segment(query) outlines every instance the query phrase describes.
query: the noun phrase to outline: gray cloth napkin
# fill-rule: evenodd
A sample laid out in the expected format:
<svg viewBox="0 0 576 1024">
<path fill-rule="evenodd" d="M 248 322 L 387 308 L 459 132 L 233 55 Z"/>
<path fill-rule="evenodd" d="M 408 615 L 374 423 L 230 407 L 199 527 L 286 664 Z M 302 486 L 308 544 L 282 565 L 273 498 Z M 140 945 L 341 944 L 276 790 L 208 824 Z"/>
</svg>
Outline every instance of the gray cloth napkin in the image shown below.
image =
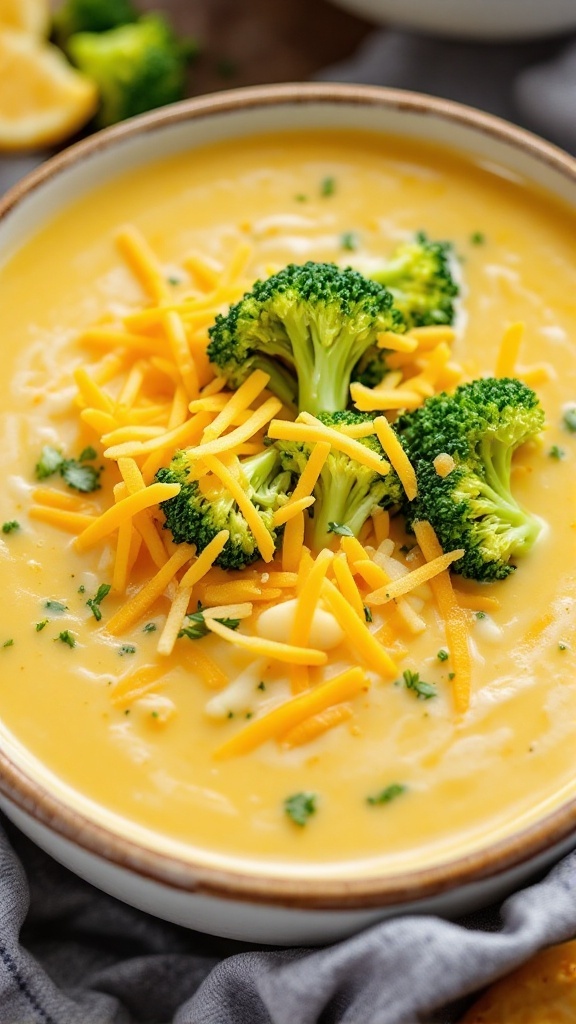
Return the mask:
<svg viewBox="0 0 576 1024">
<path fill-rule="evenodd" d="M 471 993 L 514 968 L 540 948 L 576 936 L 576 853 L 566 858 L 545 880 L 511 897 L 502 905 L 452 924 L 427 916 L 406 917 L 382 923 L 351 939 L 322 950 L 263 950 L 182 930 L 129 908 L 71 875 L 8 825 L 7 834 L 0 832 L 0 1024 L 449 1024 L 457 1020 Z M 483 45 L 433 40 L 397 32 L 375 32 L 353 58 L 316 76 L 321 79 L 392 85 L 452 98 L 486 109 L 536 130 L 569 149 L 576 150 L 576 43 L 564 40 L 511 46 Z M 37 161 L 0 161 L 0 193 Z"/>
<path fill-rule="evenodd" d="M 0 1024 L 359 1024 L 446 1024 L 457 1019 L 464 1004 L 456 1000 L 515 967 L 543 946 L 568 939 L 576 933 L 576 853 L 568 857 L 542 881 L 508 899 L 502 907 L 452 924 L 430 916 L 401 917 L 375 926 L 353 938 L 321 950 L 261 950 L 234 942 L 216 939 L 167 924 L 124 905 L 74 877 L 8 825 L 0 835 Z"/>
</svg>

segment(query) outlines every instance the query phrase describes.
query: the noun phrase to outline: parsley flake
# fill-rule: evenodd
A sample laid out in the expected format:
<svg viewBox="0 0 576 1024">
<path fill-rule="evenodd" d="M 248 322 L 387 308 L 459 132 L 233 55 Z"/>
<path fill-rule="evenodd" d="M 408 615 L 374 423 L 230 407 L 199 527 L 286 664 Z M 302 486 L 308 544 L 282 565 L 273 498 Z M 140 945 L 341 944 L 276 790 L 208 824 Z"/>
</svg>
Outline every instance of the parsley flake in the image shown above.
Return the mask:
<svg viewBox="0 0 576 1024">
<path fill-rule="evenodd" d="M 302 203 L 308 201 L 308 196 L 302 193 L 299 193 L 294 196 L 295 201 Z"/>
<path fill-rule="evenodd" d="M 345 536 L 353 537 L 354 535 L 353 531 L 346 525 L 335 522 L 328 522 L 328 533 L 333 533 L 338 535 Z"/>
<path fill-rule="evenodd" d="M 8 648 L 14 646 L 14 640 L 15 639 L 11 638 L 7 640 L 2 644 L 3 648 Z"/>
<path fill-rule="evenodd" d="M 147 633 L 151 633 L 157 630 L 157 625 L 153 622 L 148 622 L 143 628 L 143 632 Z"/>
<path fill-rule="evenodd" d="M 76 640 L 73 634 L 68 630 L 64 630 L 55 638 L 54 642 L 61 642 L 73 649 L 76 645 Z"/>
<path fill-rule="evenodd" d="M 367 606 L 364 606 L 364 612 L 365 620 L 368 624 L 373 622 L 373 617 L 371 609 Z"/>
<path fill-rule="evenodd" d="M 486 240 L 486 237 L 484 233 L 480 231 L 476 231 L 471 234 L 470 239 L 471 244 L 477 246 L 485 244 Z"/>
<path fill-rule="evenodd" d="M 78 593 L 80 594 L 84 594 L 86 589 L 84 585 L 83 584 L 78 587 Z"/>
<path fill-rule="evenodd" d="M 52 446 L 48 445 L 42 448 L 39 460 L 36 464 L 35 469 L 35 475 L 38 480 L 44 480 L 59 471 L 64 461 L 62 453 L 57 449 Z"/>
<path fill-rule="evenodd" d="M 449 656 L 448 652 L 444 649 L 440 649 L 437 653 L 437 657 L 439 661 L 443 662 L 447 660 Z"/>
<path fill-rule="evenodd" d="M 136 653 L 136 646 L 129 644 L 122 644 L 119 649 L 119 656 L 131 655 Z"/>
<path fill-rule="evenodd" d="M 335 193 L 336 187 L 336 182 L 335 178 L 331 176 L 327 176 L 322 180 L 320 188 L 320 192 L 321 196 L 326 197 L 330 197 Z"/>
<path fill-rule="evenodd" d="M 202 638 L 209 633 L 209 629 L 206 624 L 203 611 L 199 609 L 197 612 L 187 615 L 185 619 L 185 624 L 178 634 L 179 638 L 186 637 L 191 640 L 197 640 Z M 240 619 L 223 618 L 214 620 L 231 629 L 236 630 L 240 623 Z"/>
<path fill-rule="evenodd" d="M 87 446 L 87 447 L 83 449 L 78 458 L 78 461 L 82 463 L 82 462 L 93 461 L 98 457 L 97 451 L 91 446 Z"/>
<path fill-rule="evenodd" d="M 35 628 L 36 632 L 39 632 L 43 630 L 48 623 L 49 622 L 48 618 L 40 621 L 35 624 Z"/>
<path fill-rule="evenodd" d="M 20 529 L 20 523 L 15 520 L 3 522 L 2 529 L 2 533 L 9 534 Z"/>
<path fill-rule="evenodd" d="M 475 615 L 476 619 L 481 620 L 486 618 L 486 612 L 479 610 L 481 611 L 476 612 Z"/>
<path fill-rule="evenodd" d="M 435 686 L 420 679 L 419 673 L 406 670 L 403 673 L 404 686 L 408 689 L 413 691 L 416 695 L 417 699 L 426 700 L 433 698 L 437 695 L 437 690 Z"/>
<path fill-rule="evenodd" d="M 260 682 L 257 687 L 258 690 L 265 691 L 266 687 L 264 681 L 260 681 Z"/>
<path fill-rule="evenodd" d="M 559 461 L 564 459 L 566 457 L 566 453 L 564 449 L 557 445 L 553 445 L 548 452 L 549 457 Z"/>
<path fill-rule="evenodd" d="M 317 798 L 315 794 L 307 792 L 300 792 L 285 799 L 284 804 L 284 811 L 295 824 L 301 827 L 305 826 L 308 820 L 317 810 L 316 804 Z"/>
<path fill-rule="evenodd" d="M 101 584 L 98 588 L 95 596 L 87 601 L 86 604 L 91 610 L 97 622 L 102 620 L 102 613 L 100 607 L 101 602 L 109 593 L 111 589 L 111 585 L 107 584 Z"/>
<path fill-rule="evenodd" d="M 67 610 L 67 606 L 61 602 L 53 600 L 46 600 L 44 606 L 47 610 L 51 612 L 60 614 Z"/>
<path fill-rule="evenodd" d="M 391 802 L 401 795 L 406 792 L 407 787 L 403 784 L 397 783 L 392 783 L 375 795 L 367 797 L 367 803 L 372 806 L 387 804 Z"/>
<path fill-rule="evenodd" d="M 348 231 L 341 234 L 340 241 L 341 248 L 347 251 L 356 251 L 358 248 L 358 237 L 356 233 L 352 231 Z"/>
<path fill-rule="evenodd" d="M 567 650 L 569 645 L 563 641 L 559 641 L 561 642 L 558 642 L 558 649 L 561 651 L 565 651 Z"/>
<path fill-rule="evenodd" d="M 576 406 L 572 406 L 565 410 L 563 418 L 563 422 L 568 431 L 572 433 L 576 433 Z"/>
</svg>

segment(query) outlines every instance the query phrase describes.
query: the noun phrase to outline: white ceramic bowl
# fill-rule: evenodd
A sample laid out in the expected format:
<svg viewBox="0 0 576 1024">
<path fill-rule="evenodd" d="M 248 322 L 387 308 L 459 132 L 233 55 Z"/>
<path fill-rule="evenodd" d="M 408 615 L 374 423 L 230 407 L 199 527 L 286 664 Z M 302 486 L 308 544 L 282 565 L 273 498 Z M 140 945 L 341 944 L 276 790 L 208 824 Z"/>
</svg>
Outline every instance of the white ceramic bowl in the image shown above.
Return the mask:
<svg viewBox="0 0 576 1024">
<path fill-rule="evenodd" d="M 333 0 L 340 6 L 377 23 L 396 25 L 434 35 L 484 40 L 518 40 L 557 34 L 576 28 L 576 5 L 574 0 L 484 0 Z"/>
<path fill-rule="evenodd" d="M 571 801 L 524 831 L 462 858 L 391 876 L 363 878 L 303 868 L 248 870 L 230 858 L 200 857 L 185 849 L 171 849 L 167 841 L 132 827 L 128 838 L 125 822 L 75 794 L 21 747 L 0 723 L 0 805 L 17 825 L 57 859 L 105 891 L 158 916 L 215 934 L 277 944 L 321 942 L 335 939 L 394 913 L 416 911 L 455 915 L 498 898 L 576 845 L 576 801 Z M 219 140 L 284 129 L 361 129 L 449 145 L 514 177 L 524 177 L 576 207 L 576 161 L 549 144 L 499 120 L 453 103 L 403 92 L 355 86 L 289 85 L 242 90 L 190 101 L 145 116 L 86 140 L 47 163 L 12 191 L 0 205 L 0 264 L 54 213 L 103 182 L 155 159 L 159 152 L 170 155 Z"/>
</svg>

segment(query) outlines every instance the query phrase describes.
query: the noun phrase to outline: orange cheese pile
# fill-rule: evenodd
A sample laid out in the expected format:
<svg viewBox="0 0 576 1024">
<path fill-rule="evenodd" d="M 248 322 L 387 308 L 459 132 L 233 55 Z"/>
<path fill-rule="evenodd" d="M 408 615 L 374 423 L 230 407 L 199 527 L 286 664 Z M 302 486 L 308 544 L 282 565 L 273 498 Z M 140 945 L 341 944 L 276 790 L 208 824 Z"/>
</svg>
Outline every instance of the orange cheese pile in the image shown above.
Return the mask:
<svg viewBox="0 0 576 1024">
<path fill-rule="evenodd" d="M 100 448 L 107 463 L 105 488 L 94 496 L 65 494 L 52 487 L 37 487 L 30 515 L 76 535 L 73 543 L 78 553 L 105 544 L 113 550 L 112 590 L 127 597 L 104 625 L 113 636 L 123 636 L 147 617 L 161 600 L 169 606 L 158 640 L 158 656 L 168 656 L 173 651 L 186 615 L 202 603 L 207 631 L 254 656 L 287 665 L 294 696 L 289 702 L 248 724 L 217 752 L 221 758 L 243 753 L 269 737 L 288 747 L 300 745 L 353 719 L 355 698 L 369 689 L 370 676 L 389 681 L 399 674 L 398 660 L 409 651 L 410 637 L 424 631 L 423 604 L 433 602 L 446 622 L 447 646 L 457 668 L 454 698 L 459 712 L 467 707 L 471 685 L 467 627 L 475 597 L 452 589 L 447 567 L 463 552 L 442 553 L 428 524 L 419 524 L 420 559 L 408 566 L 399 542 L 390 537 L 390 515 L 381 510 L 368 521 L 358 540 L 343 536 L 337 550 L 312 554 L 306 544 L 306 524 L 315 499 L 312 492 L 332 448 L 383 474 L 394 467 L 410 500 L 418 494 L 415 472 L 383 413 L 419 405 L 427 396 L 461 381 L 464 371 L 452 361 L 449 346 L 454 332 L 448 328 L 419 328 L 405 336 L 383 335 L 378 344 L 390 350 L 388 374 L 376 389 L 353 384 L 350 392 L 358 408 L 376 411 L 374 422 L 337 431 L 304 412 L 292 423 L 277 398 L 266 391 L 268 376 L 258 369 L 232 394 L 206 358 L 207 330 L 214 317 L 246 290 L 245 273 L 251 250 L 243 243 L 220 271 L 196 253 L 183 260 L 183 274 L 191 282 L 172 284 L 141 233 L 129 226 L 118 233 L 118 250 L 140 286 L 146 302 L 119 319 L 111 315 L 82 333 L 77 343 L 97 358 L 93 366 L 76 370 L 77 405 L 83 436 Z M 256 540 L 261 560 L 241 572 L 225 572 L 214 564 L 229 536 L 224 530 L 200 553 L 191 545 L 175 545 L 164 528 L 159 503 L 178 493 L 179 485 L 154 482 L 157 471 L 182 447 L 190 448 L 191 477 L 207 487 L 225 488 L 233 495 Z M 282 545 L 277 553 L 243 484 L 238 458 L 261 451 L 265 437 L 296 439 L 312 446 L 309 461 L 286 505 L 276 513 L 275 525 L 282 527 Z M 329 654 L 311 645 L 311 627 L 317 608 L 332 614 L 343 636 L 340 654 L 361 666 L 330 678 Z M 294 620 L 283 643 L 257 635 L 255 625 L 263 609 L 296 598 Z M 146 665 L 111 695 L 118 707 L 149 690 L 161 676 L 161 670 Z M 210 691 L 229 685 L 224 671 L 195 642 L 192 664 Z M 387 458 L 360 444 L 359 438 L 376 433 Z M 499 364 L 503 370 L 517 350 L 506 341 Z M 242 621 L 236 630 L 219 620 L 236 617 Z"/>
</svg>

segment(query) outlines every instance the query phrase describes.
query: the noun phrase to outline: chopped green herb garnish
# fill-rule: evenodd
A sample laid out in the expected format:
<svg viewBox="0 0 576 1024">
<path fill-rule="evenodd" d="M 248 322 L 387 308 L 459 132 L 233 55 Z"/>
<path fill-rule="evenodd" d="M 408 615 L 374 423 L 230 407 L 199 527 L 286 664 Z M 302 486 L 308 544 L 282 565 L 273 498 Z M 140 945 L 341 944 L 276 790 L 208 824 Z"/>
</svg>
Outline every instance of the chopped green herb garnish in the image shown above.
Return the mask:
<svg viewBox="0 0 576 1024">
<path fill-rule="evenodd" d="M 167 279 L 168 283 L 172 286 L 176 286 L 180 284 L 181 282 L 180 278 L 174 275 L 170 275 Z"/>
<path fill-rule="evenodd" d="M 233 719 L 234 717 L 234 712 L 230 710 L 227 715 L 228 719 Z"/>
<path fill-rule="evenodd" d="M 568 644 L 562 641 L 558 642 L 558 647 L 560 651 L 566 651 L 568 648 Z"/>
<path fill-rule="evenodd" d="M 470 239 L 471 244 L 476 245 L 483 245 L 486 240 L 485 234 L 479 231 L 476 231 L 471 234 Z"/>
<path fill-rule="evenodd" d="M 298 202 L 304 202 L 308 201 L 308 196 L 302 193 L 300 193 L 295 195 L 294 199 Z"/>
<path fill-rule="evenodd" d="M 343 536 L 354 536 L 353 532 L 347 525 L 334 522 L 328 522 L 328 533 L 332 533 Z"/>
<path fill-rule="evenodd" d="M 7 640 L 2 644 L 3 648 L 13 647 L 14 643 L 14 639 L 11 638 Z"/>
<path fill-rule="evenodd" d="M 93 467 L 85 464 L 97 457 L 97 452 L 90 446 L 83 450 L 78 460 L 74 459 L 65 459 L 59 450 L 51 446 L 44 446 L 39 460 L 35 467 L 35 474 L 38 480 L 46 479 L 58 472 L 69 486 L 73 489 L 86 493 L 92 492 L 100 487 L 99 479 L 102 469 Z"/>
<path fill-rule="evenodd" d="M 122 644 L 119 649 L 119 655 L 122 656 L 134 654 L 136 653 L 136 646 L 129 644 Z"/>
<path fill-rule="evenodd" d="M 151 633 L 157 630 L 157 625 L 153 622 L 148 622 L 143 628 L 143 632 L 147 633 Z"/>
<path fill-rule="evenodd" d="M 367 797 L 367 803 L 373 806 L 390 803 L 405 792 L 407 787 L 405 785 L 398 783 L 392 783 L 377 794 L 376 795 Z"/>
<path fill-rule="evenodd" d="M 73 634 L 68 630 L 64 630 L 56 637 L 54 642 L 60 641 L 73 649 L 76 645 L 76 640 Z"/>
<path fill-rule="evenodd" d="M 245 714 L 245 718 L 248 720 L 252 718 L 253 716 L 253 712 L 248 712 Z"/>
<path fill-rule="evenodd" d="M 44 605 L 45 608 L 51 612 L 56 613 L 62 613 L 67 610 L 67 606 L 59 601 L 51 600 L 47 600 Z"/>
<path fill-rule="evenodd" d="M 350 230 L 341 234 L 340 243 L 343 250 L 350 251 L 356 251 L 358 248 L 358 238 L 356 234 Z"/>
<path fill-rule="evenodd" d="M 101 470 L 86 464 L 81 464 L 73 459 L 68 459 L 62 464 L 61 475 L 69 487 L 84 493 L 90 493 L 100 488 L 99 481 Z"/>
<path fill-rule="evenodd" d="M 455 677 L 456 673 L 452 671 L 448 673 L 448 678 L 451 682 Z"/>
<path fill-rule="evenodd" d="M 179 638 L 186 637 L 191 640 L 197 640 L 205 636 L 209 633 L 209 629 L 205 621 L 204 613 L 199 609 L 197 612 L 187 615 L 185 619 L 186 625 L 183 626 L 178 635 Z M 216 620 L 228 628 L 233 630 L 239 627 L 240 619 L 222 618 Z"/>
<path fill-rule="evenodd" d="M 100 607 L 101 602 L 109 593 L 111 589 L 111 585 L 107 584 L 101 584 L 98 588 L 95 597 L 88 600 L 86 604 L 91 610 L 97 622 L 102 620 L 102 613 Z"/>
<path fill-rule="evenodd" d="M 479 611 L 475 613 L 475 615 L 476 619 L 481 620 L 486 618 L 486 612 L 482 611 Z"/>
<path fill-rule="evenodd" d="M 300 792 L 285 799 L 284 804 L 284 808 L 285 812 L 297 826 L 304 826 L 309 818 L 317 811 L 316 803 L 317 799 L 316 795 L 312 793 Z"/>
<path fill-rule="evenodd" d="M 370 608 L 366 606 L 364 606 L 364 611 L 365 621 L 368 623 L 372 623 L 373 619 L 373 616 Z"/>
<path fill-rule="evenodd" d="M 437 653 L 437 658 L 442 662 L 448 660 L 449 655 L 447 651 L 444 649 L 440 649 Z"/>
<path fill-rule="evenodd" d="M 126 716 L 130 714 L 130 709 L 125 709 L 124 711 L 124 715 Z"/>
<path fill-rule="evenodd" d="M 88 446 L 83 449 L 78 458 L 79 463 L 90 461 L 94 461 L 98 456 L 97 452 L 92 446 Z"/>
<path fill-rule="evenodd" d="M 321 183 L 320 190 L 321 196 L 325 197 L 329 197 L 333 195 L 336 189 L 336 181 L 334 177 L 328 176 L 323 179 Z"/>
<path fill-rule="evenodd" d="M 266 686 L 264 682 L 264 681 L 260 681 L 257 688 L 258 689 L 265 692 Z"/>
<path fill-rule="evenodd" d="M 20 523 L 15 520 L 3 522 L 2 529 L 3 534 L 9 534 L 20 529 Z"/>
<path fill-rule="evenodd" d="M 420 679 L 419 673 L 406 670 L 403 673 L 404 686 L 415 693 L 418 699 L 429 700 L 437 695 L 437 690 L 435 686 Z"/>
<path fill-rule="evenodd" d="M 557 445 L 553 445 L 549 450 L 548 455 L 552 458 L 557 460 L 561 460 L 565 458 L 566 454 L 564 449 Z"/>
<path fill-rule="evenodd" d="M 564 424 L 568 430 L 572 433 L 576 433 L 576 406 L 567 409 L 564 413 L 563 420 Z"/>
<path fill-rule="evenodd" d="M 35 467 L 35 475 L 38 480 L 42 480 L 47 478 L 59 471 L 64 461 L 62 453 L 52 446 L 43 446 L 41 453 L 40 458 Z"/>
<path fill-rule="evenodd" d="M 151 717 L 156 719 L 160 716 L 159 715 L 158 711 L 154 710 L 152 711 L 151 712 Z"/>
<path fill-rule="evenodd" d="M 35 628 L 36 632 L 39 632 L 43 630 L 48 623 L 49 622 L 48 618 L 40 621 L 35 624 Z"/>
<path fill-rule="evenodd" d="M 84 585 L 83 584 L 79 586 L 78 591 L 79 594 L 84 594 L 86 589 Z"/>
</svg>

